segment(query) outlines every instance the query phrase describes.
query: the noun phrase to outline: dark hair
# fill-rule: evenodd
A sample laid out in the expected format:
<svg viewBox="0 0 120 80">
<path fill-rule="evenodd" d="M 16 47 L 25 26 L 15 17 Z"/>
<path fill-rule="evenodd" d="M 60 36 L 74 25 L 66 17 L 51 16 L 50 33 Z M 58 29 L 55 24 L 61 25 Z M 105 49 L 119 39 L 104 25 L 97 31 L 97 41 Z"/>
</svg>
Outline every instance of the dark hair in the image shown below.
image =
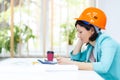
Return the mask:
<svg viewBox="0 0 120 80">
<path fill-rule="evenodd" d="M 93 33 L 95 34 L 91 35 L 92 36 L 88 39 L 91 41 L 95 41 L 98 36 L 98 35 L 97 31 L 96 31 L 94 26 L 91 24 L 90 24 L 87 22 L 79 20 L 77 20 L 75 24 L 75 28 L 77 25 L 81 25 L 80 26 L 85 28 L 85 29 L 89 31 L 92 27 L 93 28 L 95 32 Z"/>
</svg>

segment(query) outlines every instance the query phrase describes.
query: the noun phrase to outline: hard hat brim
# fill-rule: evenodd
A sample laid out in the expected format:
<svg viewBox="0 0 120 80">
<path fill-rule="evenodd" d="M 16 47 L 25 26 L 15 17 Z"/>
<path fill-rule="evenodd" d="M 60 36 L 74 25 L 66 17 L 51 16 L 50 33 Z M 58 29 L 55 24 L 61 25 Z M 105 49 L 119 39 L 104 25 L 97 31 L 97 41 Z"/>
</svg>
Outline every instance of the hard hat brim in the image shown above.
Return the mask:
<svg viewBox="0 0 120 80">
<path fill-rule="evenodd" d="M 76 20 L 81 20 L 78 18 L 73 18 Z"/>
</svg>

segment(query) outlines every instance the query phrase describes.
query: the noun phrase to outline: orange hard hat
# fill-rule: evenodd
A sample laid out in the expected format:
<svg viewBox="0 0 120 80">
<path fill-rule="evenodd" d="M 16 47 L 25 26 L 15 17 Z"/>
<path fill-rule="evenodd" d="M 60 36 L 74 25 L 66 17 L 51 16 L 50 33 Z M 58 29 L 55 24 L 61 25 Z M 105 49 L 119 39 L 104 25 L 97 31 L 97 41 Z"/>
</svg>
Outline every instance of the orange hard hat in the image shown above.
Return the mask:
<svg viewBox="0 0 120 80">
<path fill-rule="evenodd" d="M 88 22 L 91 24 L 92 24 L 101 29 L 105 29 L 106 23 L 106 17 L 105 13 L 101 10 L 97 8 L 93 7 L 88 7 L 90 8 L 87 8 L 83 11 L 79 17 L 80 18 L 75 18 L 76 20 L 80 20 Z"/>
</svg>

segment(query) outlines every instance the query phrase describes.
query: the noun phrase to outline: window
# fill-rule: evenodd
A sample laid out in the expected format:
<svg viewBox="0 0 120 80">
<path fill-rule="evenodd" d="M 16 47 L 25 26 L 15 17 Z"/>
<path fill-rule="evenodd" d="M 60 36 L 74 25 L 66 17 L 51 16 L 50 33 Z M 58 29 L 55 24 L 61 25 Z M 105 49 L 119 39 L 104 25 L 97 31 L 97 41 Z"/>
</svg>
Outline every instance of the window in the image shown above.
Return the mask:
<svg viewBox="0 0 120 80">
<path fill-rule="evenodd" d="M 69 41 L 68 43 L 70 37 L 69 36 L 70 32 L 69 31 L 73 31 L 74 29 L 74 22 L 75 22 L 74 18 L 79 16 L 82 11 L 87 7 L 91 6 L 95 6 L 95 0 L 54 0 L 14 0 L 14 15 L 13 13 L 14 19 L 14 23 L 15 27 L 16 25 L 22 29 L 24 29 L 25 26 L 28 26 L 31 30 L 32 28 L 32 34 L 36 36 L 35 37 L 34 39 L 31 38 L 27 41 L 29 42 L 21 42 L 17 47 L 17 51 L 14 55 L 18 57 L 45 57 L 48 50 L 54 50 L 56 57 L 57 55 L 69 57 L 69 53 L 73 48 L 74 47 L 69 45 Z M 5 28 L 5 26 L 10 27 L 10 19 L 11 21 L 10 12 L 10 1 L 8 0 L 0 0 L 0 18 L 0 28 Z M 0 52 L 0 56 L 10 56 L 10 52 L 5 50 L 3 46 L 1 53 Z M 72 34 L 73 39 L 73 46 L 76 41 L 76 36 L 75 38 Z M 21 35 L 22 39 L 26 36 Z M 3 27 L 2 25 L 4 24 L 4 25 Z M 72 26 L 72 30 L 71 29 Z M 1 37 L 3 37 L 2 35 Z"/>
</svg>

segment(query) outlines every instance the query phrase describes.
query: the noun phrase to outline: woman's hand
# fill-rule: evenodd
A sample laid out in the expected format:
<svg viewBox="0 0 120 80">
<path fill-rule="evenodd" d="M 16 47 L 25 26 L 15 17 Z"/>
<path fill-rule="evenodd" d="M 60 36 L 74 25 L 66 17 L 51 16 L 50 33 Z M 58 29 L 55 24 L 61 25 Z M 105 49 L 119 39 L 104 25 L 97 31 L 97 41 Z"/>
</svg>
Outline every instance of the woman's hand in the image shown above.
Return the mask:
<svg viewBox="0 0 120 80">
<path fill-rule="evenodd" d="M 93 64 L 91 63 L 79 62 L 70 60 L 69 58 L 58 57 L 57 59 L 56 57 L 58 64 L 69 64 L 78 66 L 78 69 L 85 70 L 93 70 Z"/>
<path fill-rule="evenodd" d="M 80 52 L 82 47 L 83 43 L 81 39 L 78 39 L 77 43 L 73 51 L 73 55 L 75 55 Z"/>
<path fill-rule="evenodd" d="M 57 59 L 56 57 L 58 64 L 72 64 L 72 61 L 68 58 L 58 57 Z"/>
</svg>

